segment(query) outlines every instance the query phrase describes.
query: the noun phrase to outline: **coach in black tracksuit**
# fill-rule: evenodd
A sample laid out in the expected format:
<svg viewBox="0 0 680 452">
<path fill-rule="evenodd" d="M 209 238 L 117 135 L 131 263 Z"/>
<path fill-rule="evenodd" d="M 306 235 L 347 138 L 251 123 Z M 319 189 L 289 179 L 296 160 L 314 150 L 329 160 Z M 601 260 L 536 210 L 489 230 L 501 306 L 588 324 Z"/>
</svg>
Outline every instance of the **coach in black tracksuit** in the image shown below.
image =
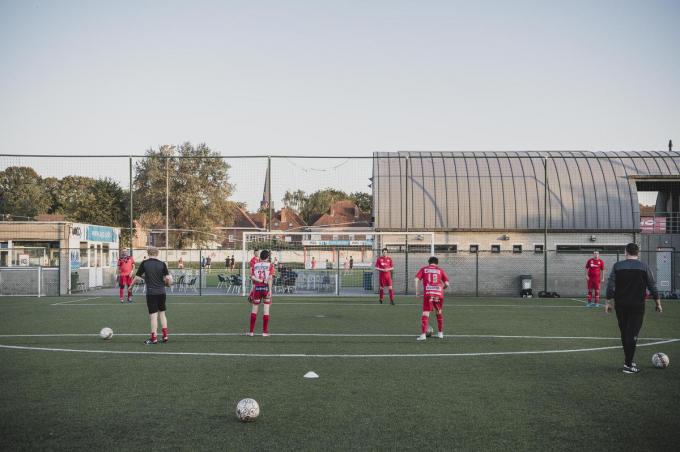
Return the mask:
<svg viewBox="0 0 680 452">
<path fill-rule="evenodd" d="M 638 260 L 639 248 L 636 243 L 629 243 L 625 250 L 626 259 L 615 264 L 610 273 L 607 285 L 605 311 L 607 313 L 611 312 L 610 300 L 615 299 L 615 307 L 625 358 L 623 372 L 630 374 L 641 371 L 633 361 L 638 335 L 643 322 L 646 290 L 648 290 L 655 300 L 657 312 L 662 312 L 662 308 L 654 277 L 647 264 Z"/>
</svg>

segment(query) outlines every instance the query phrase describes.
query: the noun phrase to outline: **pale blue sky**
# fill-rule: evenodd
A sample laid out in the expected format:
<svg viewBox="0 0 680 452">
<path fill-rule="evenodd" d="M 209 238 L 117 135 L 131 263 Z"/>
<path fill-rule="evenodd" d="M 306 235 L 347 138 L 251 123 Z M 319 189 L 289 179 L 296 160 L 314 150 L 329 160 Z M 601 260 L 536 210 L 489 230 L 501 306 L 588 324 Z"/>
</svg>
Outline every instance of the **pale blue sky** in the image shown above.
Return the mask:
<svg viewBox="0 0 680 452">
<path fill-rule="evenodd" d="M 0 153 L 139 154 L 162 143 L 203 142 L 223 154 L 369 155 L 374 151 L 413 150 L 518 150 L 522 149 L 665 150 L 670 137 L 680 146 L 680 1 L 656 1 L 268 1 L 0 1 Z"/>
</svg>

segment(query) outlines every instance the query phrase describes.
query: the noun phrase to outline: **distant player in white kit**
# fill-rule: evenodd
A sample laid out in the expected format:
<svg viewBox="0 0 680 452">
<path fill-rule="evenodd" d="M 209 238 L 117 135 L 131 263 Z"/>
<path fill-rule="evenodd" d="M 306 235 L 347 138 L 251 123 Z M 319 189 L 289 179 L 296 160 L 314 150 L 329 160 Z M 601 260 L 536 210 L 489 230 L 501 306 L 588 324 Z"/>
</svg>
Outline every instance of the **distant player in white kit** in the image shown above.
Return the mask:
<svg viewBox="0 0 680 452">
<path fill-rule="evenodd" d="M 444 289 L 449 286 L 449 279 L 446 273 L 438 265 L 438 258 L 433 256 L 429 258 L 428 265 L 420 269 L 415 278 L 415 286 L 416 298 L 418 295 L 418 285 L 422 281 L 424 291 L 423 310 L 421 318 L 421 334 L 416 340 L 426 340 L 426 335 L 429 322 L 430 311 L 436 310 L 436 314 L 438 330 L 438 338 L 443 339 L 443 315 Z"/>
<path fill-rule="evenodd" d="M 269 337 L 269 316 L 270 306 L 272 302 L 272 284 L 275 271 L 273 265 L 269 260 L 270 254 L 268 250 L 262 250 L 259 257 L 259 261 L 254 263 L 251 268 L 251 279 L 253 283 L 253 288 L 248 299 L 252 304 L 250 319 L 250 327 L 247 336 L 253 336 L 260 303 L 264 303 L 263 318 L 263 337 Z"/>
</svg>

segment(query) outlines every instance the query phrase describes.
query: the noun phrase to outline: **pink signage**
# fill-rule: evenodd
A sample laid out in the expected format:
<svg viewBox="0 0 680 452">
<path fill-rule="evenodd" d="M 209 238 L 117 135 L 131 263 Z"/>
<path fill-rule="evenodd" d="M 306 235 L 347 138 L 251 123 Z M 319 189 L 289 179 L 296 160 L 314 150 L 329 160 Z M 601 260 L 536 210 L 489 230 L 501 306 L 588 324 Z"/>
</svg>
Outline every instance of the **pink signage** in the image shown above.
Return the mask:
<svg viewBox="0 0 680 452">
<path fill-rule="evenodd" d="M 648 217 L 640 217 L 640 227 L 641 233 L 666 233 L 666 217 Z"/>
</svg>

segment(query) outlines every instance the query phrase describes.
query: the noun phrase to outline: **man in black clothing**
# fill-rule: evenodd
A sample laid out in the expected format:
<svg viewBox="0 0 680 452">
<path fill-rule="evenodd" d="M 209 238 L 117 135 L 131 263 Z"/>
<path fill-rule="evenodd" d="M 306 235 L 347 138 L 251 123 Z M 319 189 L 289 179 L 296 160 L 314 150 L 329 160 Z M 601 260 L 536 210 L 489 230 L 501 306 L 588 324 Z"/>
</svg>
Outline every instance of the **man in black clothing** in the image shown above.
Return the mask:
<svg viewBox="0 0 680 452">
<path fill-rule="evenodd" d="M 146 296 L 151 328 L 150 338 L 144 344 L 151 345 L 158 343 L 157 336 L 158 319 L 160 316 L 162 331 L 162 343 L 168 342 L 168 330 L 167 319 L 165 314 L 166 308 L 166 297 L 165 286 L 171 284 L 171 280 L 167 266 L 165 262 L 160 261 L 157 257 L 159 253 L 158 249 L 154 247 L 149 247 L 148 252 L 149 258 L 141 263 L 136 273 L 135 283 L 143 278 L 146 285 Z"/>
<path fill-rule="evenodd" d="M 607 285 L 605 310 L 606 314 L 611 312 L 611 299 L 615 299 L 615 307 L 625 358 L 623 373 L 631 374 L 641 372 L 633 361 L 638 335 L 642 325 L 644 315 L 646 290 L 655 298 L 656 312 L 662 312 L 662 308 L 654 277 L 648 265 L 638 260 L 639 248 L 636 243 L 628 243 L 625 252 L 626 259 L 615 264 L 610 273 Z"/>
</svg>

